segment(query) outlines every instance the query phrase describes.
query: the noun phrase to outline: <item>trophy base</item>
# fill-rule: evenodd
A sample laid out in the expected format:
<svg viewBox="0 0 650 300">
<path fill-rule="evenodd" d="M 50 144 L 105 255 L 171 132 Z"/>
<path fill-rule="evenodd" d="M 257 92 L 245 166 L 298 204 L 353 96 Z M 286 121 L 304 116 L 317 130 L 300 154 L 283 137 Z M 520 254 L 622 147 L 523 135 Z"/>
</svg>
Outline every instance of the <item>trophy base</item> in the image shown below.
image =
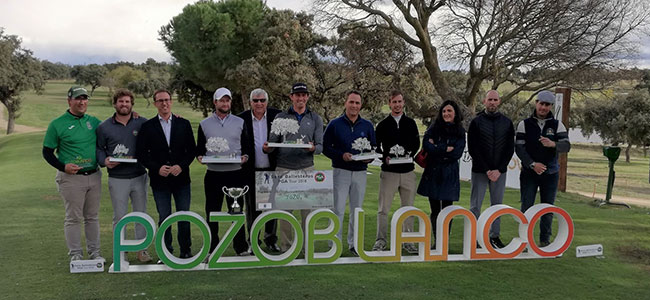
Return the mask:
<svg viewBox="0 0 650 300">
<path fill-rule="evenodd" d="M 281 143 L 267 143 L 268 147 L 281 148 L 300 148 L 309 149 L 313 146 L 310 144 L 299 144 Z"/>
<path fill-rule="evenodd" d="M 108 159 L 110 160 L 108 161 L 112 162 L 127 163 L 137 163 L 137 159 L 131 158 L 118 158 L 112 157 Z"/>
<path fill-rule="evenodd" d="M 241 156 L 233 157 L 235 158 L 227 157 L 214 157 L 204 156 L 202 159 L 202 163 L 241 163 Z"/>
<path fill-rule="evenodd" d="M 388 162 L 389 165 L 400 164 L 404 164 L 413 163 L 413 159 L 409 157 L 410 158 L 398 158 L 390 159 Z"/>
<path fill-rule="evenodd" d="M 355 161 L 374 160 L 375 158 L 379 158 L 381 156 L 378 154 L 358 154 L 356 155 L 352 155 L 351 159 Z"/>
</svg>

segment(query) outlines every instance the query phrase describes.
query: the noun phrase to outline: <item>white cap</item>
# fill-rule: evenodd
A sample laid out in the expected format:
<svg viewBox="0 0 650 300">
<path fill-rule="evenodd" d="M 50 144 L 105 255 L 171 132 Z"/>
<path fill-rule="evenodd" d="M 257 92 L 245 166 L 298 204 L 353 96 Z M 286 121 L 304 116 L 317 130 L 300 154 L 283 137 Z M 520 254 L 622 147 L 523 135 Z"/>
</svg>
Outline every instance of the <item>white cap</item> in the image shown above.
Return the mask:
<svg viewBox="0 0 650 300">
<path fill-rule="evenodd" d="M 213 100 L 218 100 L 225 96 L 229 96 L 232 100 L 232 96 L 230 90 L 226 88 L 222 87 L 223 88 L 218 88 L 215 92 L 213 98 Z"/>
</svg>

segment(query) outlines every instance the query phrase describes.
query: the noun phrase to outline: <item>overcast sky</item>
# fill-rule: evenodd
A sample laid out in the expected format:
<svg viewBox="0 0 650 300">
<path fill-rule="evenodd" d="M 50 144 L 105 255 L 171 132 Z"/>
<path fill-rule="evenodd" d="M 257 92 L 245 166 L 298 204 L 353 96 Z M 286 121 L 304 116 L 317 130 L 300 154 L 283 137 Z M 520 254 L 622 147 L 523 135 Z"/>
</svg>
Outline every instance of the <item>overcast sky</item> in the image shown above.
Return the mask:
<svg viewBox="0 0 650 300">
<path fill-rule="evenodd" d="M 158 40 L 158 30 L 175 16 L 181 13 L 184 6 L 197 0 L 40 0 L 0 0 L 0 27 L 4 27 L 6 34 L 19 35 L 23 40 L 23 47 L 32 50 L 36 57 L 54 62 L 61 62 L 72 65 L 78 64 L 103 63 L 121 61 L 143 62 L 150 57 L 160 61 L 171 61 L 171 57 L 166 51 L 162 42 Z M 311 0 L 267 0 L 267 5 L 280 9 L 291 9 L 295 11 L 308 10 Z M 646 39 L 636 61 L 629 66 L 650 67 L 650 40 Z"/>
<path fill-rule="evenodd" d="M 175 16 L 181 13 L 184 6 L 197 1 L 195 0 L 49 0 L 0 0 L 0 27 L 4 27 L 5 34 L 18 35 L 23 39 L 23 47 L 32 50 L 36 57 L 54 62 L 62 62 L 70 65 L 124 61 L 143 62 L 149 57 L 159 60 L 170 61 L 171 57 L 167 52 L 162 42 L 158 40 L 158 30 Z M 309 1 L 294 0 L 268 0 L 266 4 L 277 9 L 308 10 Z"/>
</svg>

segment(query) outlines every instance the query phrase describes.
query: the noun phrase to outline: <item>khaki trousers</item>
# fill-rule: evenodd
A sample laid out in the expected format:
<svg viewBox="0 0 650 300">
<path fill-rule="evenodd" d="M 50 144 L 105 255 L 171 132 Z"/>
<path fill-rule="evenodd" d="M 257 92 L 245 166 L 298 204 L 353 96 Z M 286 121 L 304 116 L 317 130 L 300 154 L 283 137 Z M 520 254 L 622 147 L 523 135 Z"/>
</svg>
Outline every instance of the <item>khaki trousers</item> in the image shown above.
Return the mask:
<svg viewBox="0 0 650 300">
<path fill-rule="evenodd" d="M 399 192 L 401 203 L 401 207 L 413 205 L 416 192 L 416 176 L 413 170 L 407 173 L 398 173 L 381 171 L 380 175 L 379 198 L 379 203 L 377 219 L 377 235 L 376 239 L 387 241 L 388 215 L 396 192 Z M 413 232 L 413 217 L 409 217 L 405 222 L 404 231 Z"/>
<path fill-rule="evenodd" d="M 98 216 L 100 204 L 101 192 L 101 180 L 102 172 L 98 171 L 90 175 L 73 175 L 58 171 L 55 181 L 56 181 L 59 192 L 63 199 L 65 211 L 64 230 L 67 246 L 69 250 L 69 255 L 83 254 L 81 242 L 81 232 L 82 222 L 84 227 L 86 242 L 86 246 L 88 254 L 96 252 L 100 250 L 100 234 Z"/>
</svg>

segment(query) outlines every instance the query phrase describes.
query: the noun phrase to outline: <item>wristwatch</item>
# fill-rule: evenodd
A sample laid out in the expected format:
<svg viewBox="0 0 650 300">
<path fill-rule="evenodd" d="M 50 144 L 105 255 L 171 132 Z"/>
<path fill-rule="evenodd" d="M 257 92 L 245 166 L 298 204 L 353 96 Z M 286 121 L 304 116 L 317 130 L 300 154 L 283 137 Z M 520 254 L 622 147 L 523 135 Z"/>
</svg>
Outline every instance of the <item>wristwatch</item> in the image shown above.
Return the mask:
<svg viewBox="0 0 650 300">
<path fill-rule="evenodd" d="M 535 165 L 535 162 L 533 162 L 528 166 L 532 169 L 534 169 Z"/>
</svg>

